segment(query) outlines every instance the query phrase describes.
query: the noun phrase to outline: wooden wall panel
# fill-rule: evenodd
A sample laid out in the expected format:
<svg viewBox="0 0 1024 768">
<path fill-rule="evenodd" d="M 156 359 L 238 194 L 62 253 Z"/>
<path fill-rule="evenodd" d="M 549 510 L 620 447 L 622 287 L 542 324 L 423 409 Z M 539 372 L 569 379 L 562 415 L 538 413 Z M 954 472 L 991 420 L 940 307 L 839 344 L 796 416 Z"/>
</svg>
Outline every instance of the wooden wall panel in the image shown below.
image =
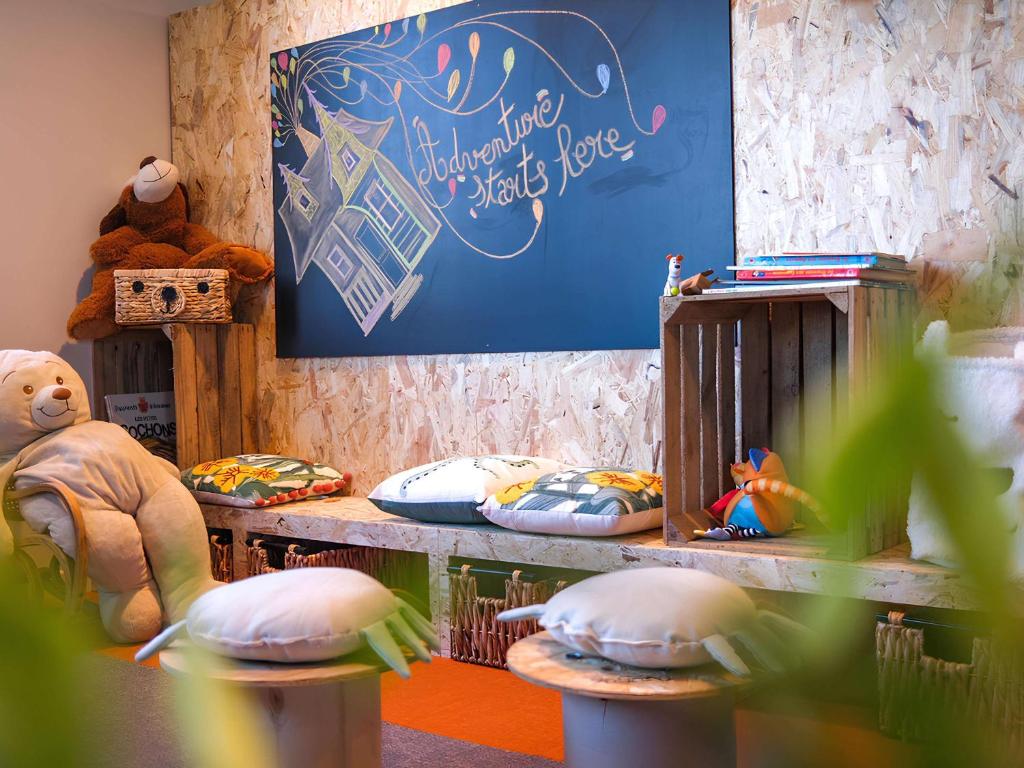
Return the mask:
<svg viewBox="0 0 1024 768">
<path fill-rule="evenodd" d="M 1024 256 L 1020 194 L 1024 155 L 1019 149 L 1024 121 L 1024 4 L 1010 0 L 891 0 L 785 0 L 775 3 L 733 0 L 737 244 L 740 254 L 786 249 L 876 249 L 928 257 L 925 285 L 935 311 L 949 312 L 991 275 L 981 294 L 996 300 L 986 320 L 1023 321 L 1017 279 Z M 366 493 L 380 478 L 400 468 L 452 454 L 495 450 L 546 453 L 572 461 L 634 464 L 645 469 L 661 462 L 659 355 L 654 351 L 312 360 L 275 360 L 272 296 L 266 291 L 249 296 L 237 319 L 256 324 L 259 446 L 324 459 L 356 473 L 355 492 Z M 268 66 L 269 52 L 453 4 L 446 0 L 221 0 L 170 19 L 173 153 L 191 193 L 195 218 L 223 236 L 273 252 Z M 654 302 L 661 286 L 652 285 L 652 322 L 658 321 Z"/>
</svg>

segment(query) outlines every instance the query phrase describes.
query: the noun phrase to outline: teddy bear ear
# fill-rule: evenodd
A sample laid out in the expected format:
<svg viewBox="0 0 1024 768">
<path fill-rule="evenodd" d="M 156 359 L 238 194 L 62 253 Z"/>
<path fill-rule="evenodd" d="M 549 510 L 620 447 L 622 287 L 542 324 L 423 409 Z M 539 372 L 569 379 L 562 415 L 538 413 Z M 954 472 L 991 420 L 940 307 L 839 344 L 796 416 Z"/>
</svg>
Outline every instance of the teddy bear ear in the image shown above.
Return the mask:
<svg viewBox="0 0 1024 768">
<path fill-rule="evenodd" d="M 186 222 L 191 221 L 191 210 L 188 190 L 183 183 L 179 182 L 177 186 L 180 190 L 184 199 L 185 205 L 185 218 Z"/>
<path fill-rule="evenodd" d="M 125 208 L 120 198 L 118 203 L 104 216 L 99 225 L 99 231 L 100 237 L 127 224 L 127 217 Z"/>
</svg>

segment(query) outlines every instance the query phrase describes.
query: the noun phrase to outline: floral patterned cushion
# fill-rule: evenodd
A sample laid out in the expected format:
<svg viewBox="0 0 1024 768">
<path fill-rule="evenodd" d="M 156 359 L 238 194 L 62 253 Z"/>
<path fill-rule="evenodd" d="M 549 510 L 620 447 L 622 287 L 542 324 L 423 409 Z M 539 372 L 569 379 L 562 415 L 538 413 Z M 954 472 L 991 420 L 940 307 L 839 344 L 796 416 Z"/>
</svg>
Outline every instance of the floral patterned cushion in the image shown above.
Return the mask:
<svg viewBox="0 0 1024 768">
<path fill-rule="evenodd" d="M 659 475 L 638 470 L 610 468 L 571 468 L 509 486 L 491 495 L 479 509 L 491 523 L 524 532 L 588 536 L 612 536 L 641 531 L 661 525 L 663 513 L 662 479 Z"/>
<path fill-rule="evenodd" d="M 351 474 L 340 472 L 328 466 L 299 459 L 267 454 L 247 454 L 200 463 L 182 472 L 181 477 L 183 483 L 200 502 L 239 507 L 259 507 L 330 494 L 343 490 L 351 481 Z"/>
</svg>

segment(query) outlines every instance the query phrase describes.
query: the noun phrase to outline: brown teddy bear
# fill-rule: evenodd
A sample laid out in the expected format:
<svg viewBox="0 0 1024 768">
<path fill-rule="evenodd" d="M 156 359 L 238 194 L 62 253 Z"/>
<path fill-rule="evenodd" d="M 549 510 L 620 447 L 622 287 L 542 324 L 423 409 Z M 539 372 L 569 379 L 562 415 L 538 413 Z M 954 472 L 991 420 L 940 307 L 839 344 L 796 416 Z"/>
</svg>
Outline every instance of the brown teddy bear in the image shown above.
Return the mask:
<svg viewBox="0 0 1024 768">
<path fill-rule="evenodd" d="M 204 227 L 190 222 L 187 191 L 179 181 L 178 168 L 166 161 L 147 156 L 141 163 L 139 171 L 123 190 L 117 204 L 102 220 L 99 227 L 100 237 L 91 245 L 90 254 L 96 265 L 91 292 L 73 311 L 68 322 L 68 335 L 77 340 L 99 339 L 119 331 L 114 319 L 115 291 L 114 269 L 226 269 L 235 284 L 250 284 L 269 278 L 274 267 L 268 256 L 251 248 L 222 241 Z"/>
</svg>

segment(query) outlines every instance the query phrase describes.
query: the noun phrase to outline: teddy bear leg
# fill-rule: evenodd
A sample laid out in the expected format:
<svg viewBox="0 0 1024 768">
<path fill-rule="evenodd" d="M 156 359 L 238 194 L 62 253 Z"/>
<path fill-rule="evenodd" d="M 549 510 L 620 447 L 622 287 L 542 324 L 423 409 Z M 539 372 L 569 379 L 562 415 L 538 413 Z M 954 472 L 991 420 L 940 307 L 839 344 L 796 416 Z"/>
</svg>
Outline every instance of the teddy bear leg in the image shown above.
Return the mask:
<svg viewBox="0 0 1024 768">
<path fill-rule="evenodd" d="M 100 508 L 90 505 L 85 512 L 86 538 L 89 550 L 89 575 L 98 591 L 100 615 L 105 629 L 114 642 L 143 642 L 151 638 L 161 630 L 163 613 L 160 596 L 147 560 L 140 531 L 131 515 L 114 508 Z"/>
<path fill-rule="evenodd" d="M 167 622 L 173 623 L 183 619 L 187 610 L 193 601 L 218 583 L 212 579 L 209 546 L 204 520 L 197 503 L 177 478 L 168 477 L 159 487 L 143 495 L 143 501 L 136 512 L 135 518 L 154 577 L 159 587 Z"/>
<path fill-rule="evenodd" d="M 114 321 L 115 295 L 113 269 L 101 269 L 96 272 L 93 278 L 91 293 L 82 300 L 73 311 L 68 320 L 67 331 L 70 337 L 77 340 L 93 340 L 112 335 L 118 331 L 118 326 Z"/>
<path fill-rule="evenodd" d="M 140 587 L 120 592 L 108 592 L 102 589 L 97 589 L 100 616 L 104 627 L 111 639 L 118 643 L 136 643 L 145 642 L 157 635 L 162 630 L 162 606 L 155 581 L 150 580 Z"/>
<path fill-rule="evenodd" d="M 82 506 L 88 549 L 88 575 L 98 591 L 101 620 L 108 634 L 115 642 L 142 642 L 155 636 L 161 629 L 162 609 L 159 595 L 146 559 L 142 538 L 133 518 L 118 509 L 87 503 Z M 69 557 L 75 558 L 74 537 L 66 510 L 51 495 L 40 495 L 22 500 L 19 511 L 33 530 L 47 533 Z"/>
</svg>

